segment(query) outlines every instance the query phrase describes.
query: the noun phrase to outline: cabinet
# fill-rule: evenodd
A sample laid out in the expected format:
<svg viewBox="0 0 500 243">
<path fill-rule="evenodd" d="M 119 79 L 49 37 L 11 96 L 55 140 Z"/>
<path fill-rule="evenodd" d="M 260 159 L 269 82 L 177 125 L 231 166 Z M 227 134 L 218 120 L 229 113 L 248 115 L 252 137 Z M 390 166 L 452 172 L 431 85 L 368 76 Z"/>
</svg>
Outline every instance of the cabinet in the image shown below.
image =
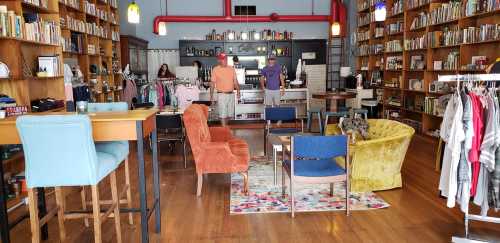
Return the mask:
<svg viewBox="0 0 500 243">
<path fill-rule="evenodd" d="M 130 71 L 135 74 L 147 74 L 148 72 L 147 57 L 148 41 L 136 37 L 125 35 L 120 36 L 122 58 L 121 60 L 122 66 L 122 70 L 128 63 L 130 66 Z"/>
</svg>

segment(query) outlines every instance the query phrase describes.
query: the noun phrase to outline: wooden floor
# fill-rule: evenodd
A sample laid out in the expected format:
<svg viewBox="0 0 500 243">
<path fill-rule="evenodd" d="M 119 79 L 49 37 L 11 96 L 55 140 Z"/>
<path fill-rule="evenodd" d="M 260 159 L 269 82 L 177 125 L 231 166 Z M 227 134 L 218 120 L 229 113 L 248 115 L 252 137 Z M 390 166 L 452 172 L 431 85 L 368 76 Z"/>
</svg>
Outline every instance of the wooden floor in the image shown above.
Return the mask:
<svg viewBox="0 0 500 243">
<path fill-rule="evenodd" d="M 355 211 L 348 217 L 342 212 L 298 213 L 294 220 L 289 214 L 279 213 L 273 214 L 229 215 L 229 175 L 209 175 L 205 182 L 201 199 L 195 196 L 195 174 L 191 157 L 189 161 L 188 169 L 183 169 L 182 158 L 178 152 L 174 155 L 168 153 L 166 147 L 161 147 L 165 151 L 161 156 L 161 192 L 162 230 L 160 235 L 150 233 L 151 242 L 340 242 L 450 242 L 451 236 L 463 234 L 463 217 L 459 210 L 446 208 L 444 200 L 438 197 L 437 187 L 439 175 L 434 169 L 434 145 L 424 138 L 414 137 L 403 167 L 404 188 L 376 193 L 392 205 L 388 209 L 365 211 Z M 93 242 L 93 227 L 85 228 L 82 220 L 68 221 L 66 227 L 71 242 Z M 253 155 L 263 155 L 263 130 L 251 129 L 237 129 L 234 134 L 248 141 Z M 500 226 L 475 222 L 471 224 L 471 232 L 483 239 L 500 239 Z M 135 226 L 128 225 L 126 217 L 122 215 L 122 229 L 124 242 L 139 242 L 139 215 L 135 215 Z M 29 242 L 30 233 L 28 220 L 24 222 L 11 231 L 12 242 Z M 108 220 L 104 225 L 104 242 L 115 242 L 115 234 L 113 220 Z M 59 242 L 57 230 L 57 220 L 53 219 L 49 225 L 50 242 Z M 79 209 L 79 194 L 71 190 L 68 194 L 69 207 Z M 138 200 L 137 185 L 134 177 L 133 189 L 136 205 Z M 105 196 L 110 197 L 107 179 L 101 191 L 106 191 Z M 134 163 L 135 154 L 131 154 L 134 176 L 138 166 Z M 119 174 L 119 181 L 123 181 L 123 167 Z M 147 191 L 152 192 L 150 176 Z M 152 230 L 153 221 L 149 221 Z M 151 175 L 150 168 L 147 175 Z"/>
</svg>

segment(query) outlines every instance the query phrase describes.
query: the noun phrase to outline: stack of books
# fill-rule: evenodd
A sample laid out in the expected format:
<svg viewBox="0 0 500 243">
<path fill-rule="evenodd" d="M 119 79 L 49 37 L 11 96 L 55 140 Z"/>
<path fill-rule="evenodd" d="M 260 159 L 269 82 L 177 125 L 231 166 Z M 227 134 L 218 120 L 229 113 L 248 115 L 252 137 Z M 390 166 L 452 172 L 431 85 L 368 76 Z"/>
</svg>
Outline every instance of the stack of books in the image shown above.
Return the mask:
<svg viewBox="0 0 500 243">
<path fill-rule="evenodd" d="M 16 15 L 14 11 L 10 10 L 8 10 L 7 6 L 3 5 L 0 5 L 0 36 L 2 37 L 23 38 L 24 27 L 24 23 L 22 18 L 18 15 Z"/>
</svg>

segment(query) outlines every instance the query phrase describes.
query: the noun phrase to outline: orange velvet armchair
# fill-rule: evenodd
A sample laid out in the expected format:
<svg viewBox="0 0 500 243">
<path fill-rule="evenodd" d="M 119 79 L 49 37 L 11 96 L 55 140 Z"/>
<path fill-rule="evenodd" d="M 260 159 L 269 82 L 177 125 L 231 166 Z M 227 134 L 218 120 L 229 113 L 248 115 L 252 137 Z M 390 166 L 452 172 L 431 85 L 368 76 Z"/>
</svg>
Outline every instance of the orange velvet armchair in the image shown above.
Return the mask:
<svg viewBox="0 0 500 243">
<path fill-rule="evenodd" d="M 208 106 L 197 104 L 192 104 L 184 111 L 183 118 L 190 146 L 193 154 L 198 177 L 197 190 L 197 196 L 201 196 L 203 174 L 214 173 L 241 173 L 244 179 L 244 191 L 248 192 L 248 178 L 249 150 L 248 145 L 244 140 L 233 137 L 230 129 L 226 127 L 208 127 L 207 121 L 208 113 Z"/>
</svg>

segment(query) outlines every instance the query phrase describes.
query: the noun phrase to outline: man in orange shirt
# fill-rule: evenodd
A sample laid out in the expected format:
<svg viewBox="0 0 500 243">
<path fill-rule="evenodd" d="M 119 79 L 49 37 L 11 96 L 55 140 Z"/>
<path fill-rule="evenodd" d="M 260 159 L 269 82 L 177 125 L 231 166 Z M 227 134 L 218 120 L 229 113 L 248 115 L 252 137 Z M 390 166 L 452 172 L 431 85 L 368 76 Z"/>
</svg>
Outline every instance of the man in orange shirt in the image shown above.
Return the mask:
<svg viewBox="0 0 500 243">
<path fill-rule="evenodd" d="M 219 65 L 212 69 L 211 80 L 210 100 L 213 101 L 213 94 L 214 88 L 217 92 L 217 103 L 219 115 L 221 122 L 222 126 L 227 126 L 228 122 L 230 118 L 234 117 L 234 108 L 235 104 L 234 95 L 234 90 L 236 90 L 238 100 L 240 97 L 240 91 L 239 86 L 236 75 L 235 69 L 232 67 L 227 65 L 227 57 L 225 53 L 220 53 L 217 57 Z"/>
</svg>

